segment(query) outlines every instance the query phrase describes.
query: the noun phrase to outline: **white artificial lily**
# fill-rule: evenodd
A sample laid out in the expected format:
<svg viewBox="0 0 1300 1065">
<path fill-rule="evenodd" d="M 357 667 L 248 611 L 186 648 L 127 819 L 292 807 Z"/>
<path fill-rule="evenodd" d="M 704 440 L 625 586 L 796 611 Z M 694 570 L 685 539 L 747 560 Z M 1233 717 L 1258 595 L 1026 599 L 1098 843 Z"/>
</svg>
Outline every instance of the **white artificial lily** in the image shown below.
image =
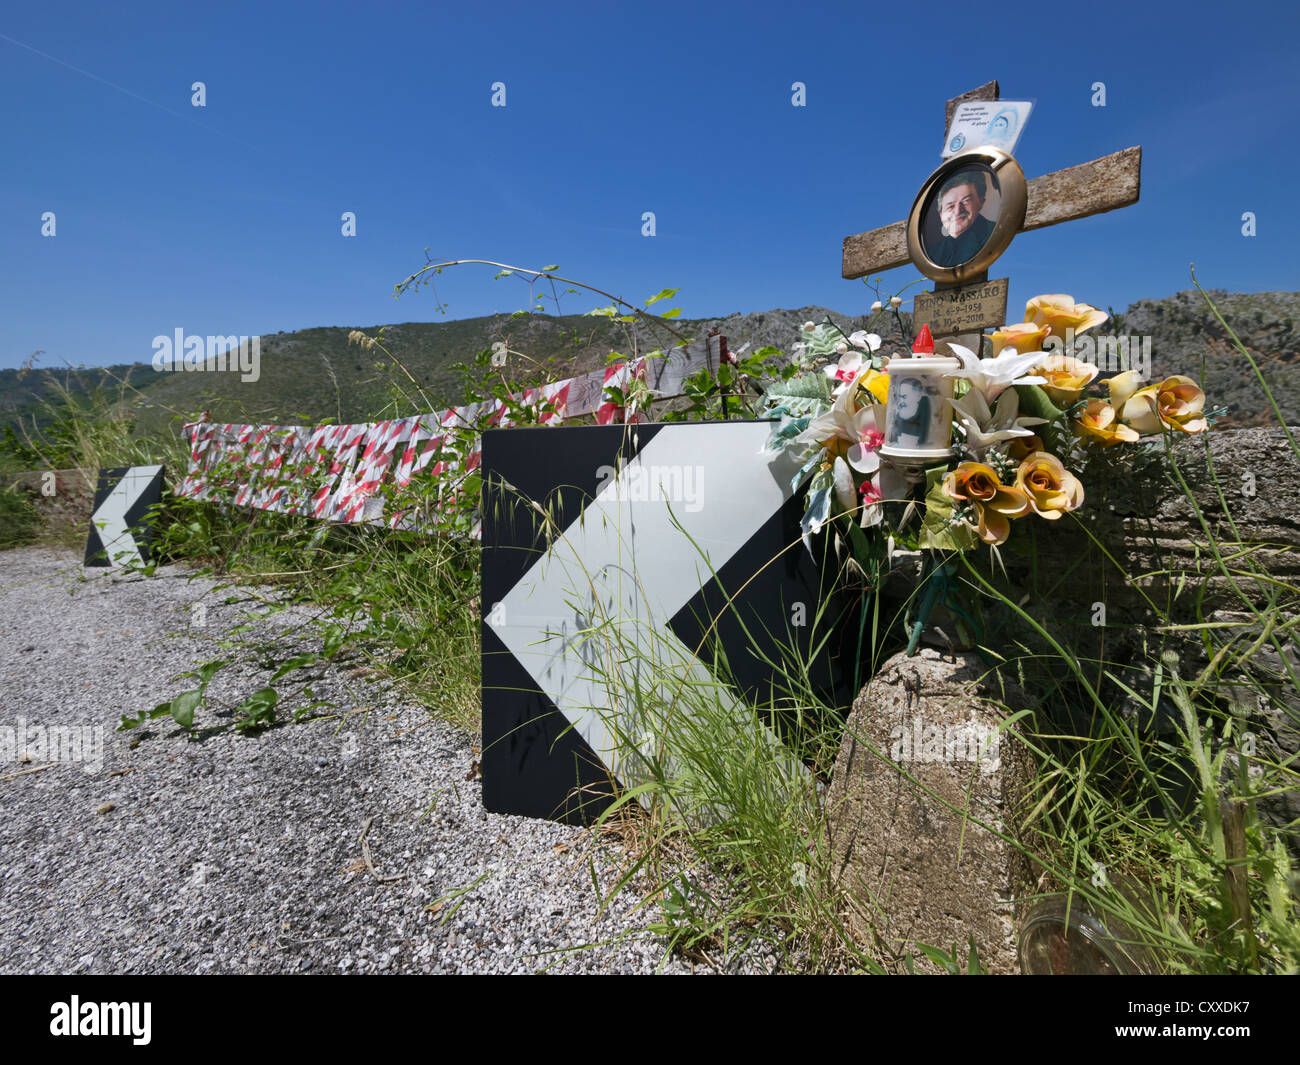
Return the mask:
<svg viewBox="0 0 1300 1065">
<path fill-rule="evenodd" d="M 846 353 L 842 353 L 837 363 L 825 366 L 822 371 L 834 381 L 838 382 L 835 394 L 837 396 L 854 382 L 863 365 L 863 358 L 859 352 L 847 350 L 847 345 L 840 345 L 846 347 Z"/>
<path fill-rule="evenodd" d="M 853 511 L 857 505 L 857 500 L 853 477 L 848 465 L 843 459 L 837 457 L 833 462 L 832 469 L 834 492 L 840 510 L 844 512 Z"/>
<path fill-rule="evenodd" d="M 862 484 L 860 491 L 862 511 L 861 526 L 867 528 L 880 524 L 884 517 L 884 503 L 905 499 L 910 489 L 907 479 L 890 461 L 884 460 L 879 463 L 879 469 Z"/>
<path fill-rule="evenodd" d="M 848 451 L 846 457 L 848 463 L 857 471 L 864 474 L 874 474 L 880 467 L 880 457 L 878 453 L 885 440 L 884 433 L 885 409 L 884 405 L 872 404 L 859 411 L 859 438 Z"/>
<path fill-rule="evenodd" d="M 1019 394 L 1013 389 L 1004 390 L 991 410 L 981 390 L 973 389 L 962 398 L 948 400 L 965 430 L 967 448 L 979 458 L 993 446 L 1018 437 L 1033 436 L 1033 431 L 1026 426 L 1045 425 L 1046 419 L 1035 417 L 1019 417 Z"/>
<path fill-rule="evenodd" d="M 1050 353 L 1042 351 L 1020 354 L 1012 348 L 1006 348 L 994 358 L 979 358 L 971 350 L 960 345 L 950 344 L 951 350 L 961 363 L 962 368 L 945 376 L 964 378 L 971 382 L 972 389 L 982 393 L 990 403 L 1012 384 L 1047 384 L 1045 377 L 1023 376 L 1048 357 Z"/>
<path fill-rule="evenodd" d="M 874 353 L 880 349 L 882 341 L 879 335 L 862 330 L 858 330 L 849 336 L 848 340 L 849 344 L 862 350 Z"/>
</svg>

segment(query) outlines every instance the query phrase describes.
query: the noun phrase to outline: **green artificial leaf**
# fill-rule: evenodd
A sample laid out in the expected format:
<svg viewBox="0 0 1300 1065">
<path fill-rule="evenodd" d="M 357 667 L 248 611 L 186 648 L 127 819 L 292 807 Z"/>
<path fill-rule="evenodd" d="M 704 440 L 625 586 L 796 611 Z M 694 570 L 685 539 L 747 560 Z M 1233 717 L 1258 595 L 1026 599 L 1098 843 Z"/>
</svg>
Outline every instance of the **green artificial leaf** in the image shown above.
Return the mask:
<svg viewBox="0 0 1300 1065">
<path fill-rule="evenodd" d="M 870 573 L 882 554 L 883 547 L 878 529 L 874 527 L 870 537 L 856 520 L 849 523 L 849 542 L 853 557 L 866 572 Z"/>
<path fill-rule="evenodd" d="M 800 332 L 800 338 L 805 345 L 805 356 L 839 358 L 839 354 L 836 349 L 838 344 L 847 340 L 845 335 L 839 328 L 820 323 L 811 333 L 805 332 Z"/>
<path fill-rule="evenodd" d="M 831 499 L 834 492 L 834 480 L 831 470 L 819 470 L 812 478 L 809 484 L 808 499 L 804 515 L 801 521 L 802 534 L 807 536 L 817 532 L 829 518 L 830 513 Z"/>
<path fill-rule="evenodd" d="M 1034 417 L 1041 417 L 1051 422 L 1062 418 L 1064 412 L 1053 403 L 1045 391 L 1039 385 L 1019 385 L 1015 386 L 1019 396 L 1019 412 L 1021 416 Z"/>
<path fill-rule="evenodd" d="M 830 380 L 824 373 L 807 373 L 779 383 L 775 383 L 764 391 L 765 400 L 770 403 L 779 403 L 791 399 L 818 399 L 830 404 L 833 399 L 833 391 Z"/>
<path fill-rule="evenodd" d="M 975 546 L 977 539 L 973 531 L 963 525 L 953 526 L 948 524 L 952 516 L 954 508 L 953 501 L 943 492 L 942 481 L 948 470 L 941 466 L 927 470 L 926 479 L 925 516 L 919 540 L 919 547 L 949 551 L 965 551 Z"/>
<path fill-rule="evenodd" d="M 172 718 L 183 728 L 190 729 L 193 725 L 194 712 L 200 703 L 203 693 L 198 689 L 184 692 L 174 698 L 169 705 L 169 711 Z"/>
</svg>

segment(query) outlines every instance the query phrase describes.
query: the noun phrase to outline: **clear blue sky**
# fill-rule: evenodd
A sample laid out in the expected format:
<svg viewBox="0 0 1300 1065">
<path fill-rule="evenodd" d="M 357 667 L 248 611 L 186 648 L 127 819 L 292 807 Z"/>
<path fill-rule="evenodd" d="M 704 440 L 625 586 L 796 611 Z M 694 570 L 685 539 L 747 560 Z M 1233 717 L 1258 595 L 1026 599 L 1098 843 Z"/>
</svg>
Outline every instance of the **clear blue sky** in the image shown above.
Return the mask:
<svg viewBox="0 0 1300 1065">
<path fill-rule="evenodd" d="M 945 99 L 996 77 L 1005 97 L 1038 101 L 1016 155 L 1030 177 L 1140 143 L 1144 149 L 1141 202 L 1133 208 L 1018 236 L 991 276 L 1011 276 L 1012 318 L 1029 295 L 1060 291 L 1106 308 L 1190 288 L 1189 262 L 1205 286 L 1242 291 L 1299 290 L 1297 186 L 1300 15 L 1290 3 L 852 4 L 568 4 L 55 3 L 9 6 L 0 22 L 0 365 L 11 368 L 42 348 L 41 365 L 148 361 L 156 334 L 263 334 L 314 326 L 440 320 L 428 293 L 392 299 L 393 285 L 433 255 L 548 266 L 634 301 L 671 285 L 687 318 L 815 304 L 857 314 L 873 299 L 862 283 L 840 278 L 841 238 L 903 218 L 924 178 L 940 163 Z M 456 318 L 524 307 L 526 288 L 483 267 L 461 267 L 439 278 L 439 294 Z M 886 294 L 919 277 L 909 266 L 884 274 Z M 585 312 L 600 301 L 589 295 L 567 297 L 563 312 Z M 357 236 L 340 235 L 342 212 L 356 212 Z M 192 82 L 206 83 L 206 108 L 191 107 Z M 507 107 L 491 107 L 492 83 L 505 82 Z M 642 212 L 656 213 L 657 236 L 641 236 Z M 791 106 L 793 82 L 806 83 L 807 107 Z M 1242 212 L 1256 212 L 1257 236 L 1242 236 Z M 1107 107 L 1091 106 L 1095 81 L 1106 83 Z M 41 237 L 44 211 L 56 213 L 56 236 Z"/>
</svg>

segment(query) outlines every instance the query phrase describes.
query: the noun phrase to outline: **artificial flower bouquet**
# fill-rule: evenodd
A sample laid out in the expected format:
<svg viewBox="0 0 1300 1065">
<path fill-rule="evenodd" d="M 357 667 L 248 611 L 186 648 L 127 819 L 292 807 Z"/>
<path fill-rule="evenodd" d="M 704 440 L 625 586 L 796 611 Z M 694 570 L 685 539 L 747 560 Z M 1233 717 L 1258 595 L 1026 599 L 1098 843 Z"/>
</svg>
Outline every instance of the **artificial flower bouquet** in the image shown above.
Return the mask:
<svg viewBox="0 0 1300 1065">
<path fill-rule="evenodd" d="M 993 332 L 991 358 L 954 344 L 942 398 L 945 435 L 927 460 L 891 456 L 885 433 L 891 422 L 891 379 L 907 380 L 916 355 L 928 358 L 934 350 L 927 326 L 920 329 L 911 355 L 882 356 L 880 336 L 862 330 L 848 336 L 831 324 L 806 323 L 793 355 L 802 372 L 771 387 L 765 395 L 766 410 L 776 419 L 770 446 L 801 449 L 800 481 L 810 472 L 803 529 L 806 538 L 834 519 L 843 520 L 855 545 L 865 545 L 862 529 L 874 529 L 917 547 L 950 550 L 1005 543 L 1016 520 L 1033 516 L 1053 522 L 1084 504 L 1085 486 L 1071 468 L 1082 469 L 1089 449 L 1108 448 L 1166 432 L 1197 433 L 1206 430 L 1205 395 L 1196 383 L 1183 375 L 1145 384 L 1133 368 L 1099 381 L 1099 368 L 1068 353 L 1075 337 L 1108 320 L 1108 315 L 1067 295 L 1042 295 L 1027 302 L 1025 320 Z"/>
</svg>

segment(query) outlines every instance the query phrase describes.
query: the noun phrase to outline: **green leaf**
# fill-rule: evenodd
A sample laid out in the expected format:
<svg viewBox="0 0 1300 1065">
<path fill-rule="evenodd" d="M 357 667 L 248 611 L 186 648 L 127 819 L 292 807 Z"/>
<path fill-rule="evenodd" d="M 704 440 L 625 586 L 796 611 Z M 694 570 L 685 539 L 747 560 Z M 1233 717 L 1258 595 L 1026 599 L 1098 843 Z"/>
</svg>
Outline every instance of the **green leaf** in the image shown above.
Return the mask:
<svg viewBox="0 0 1300 1065">
<path fill-rule="evenodd" d="M 229 662 L 222 660 L 215 660 L 203 664 L 194 675 L 197 676 L 200 681 L 201 688 L 206 688 L 212 678 L 220 669 L 229 664 Z"/>
<path fill-rule="evenodd" d="M 233 709 L 237 715 L 236 728 L 243 731 L 267 727 L 275 722 L 275 707 L 278 701 L 278 694 L 274 688 L 266 687 L 254 693 Z"/>
<path fill-rule="evenodd" d="M 271 678 L 269 683 L 274 684 L 274 682 L 292 671 L 314 664 L 317 660 L 317 655 L 310 653 L 296 656 L 283 663 Z"/>
<path fill-rule="evenodd" d="M 554 264 L 543 267 L 542 272 L 545 273 L 549 273 L 558 270 L 559 268 L 558 264 Z"/>
<path fill-rule="evenodd" d="M 926 478 L 927 488 L 925 500 L 926 510 L 919 541 L 919 547 L 951 551 L 964 551 L 976 546 L 976 536 L 967 526 L 952 526 L 948 524 L 952 516 L 954 508 L 953 501 L 943 492 L 942 481 L 947 472 L 946 467 L 941 466 L 927 470 Z"/>
<path fill-rule="evenodd" d="M 776 402 L 791 398 L 813 398 L 823 400 L 829 404 L 834 396 L 830 380 L 825 374 L 818 372 L 805 374 L 771 386 L 764 393 L 769 402 Z"/>
<path fill-rule="evenodd" d="M 336 703 L 321 700 L 313 702 L 294 711 L 293 718 L 295 722 L 300 722 L 315 709 L 322 708 L 334 707 Z"/>
<path fill-rule="evenodd" d="M 173 719 L 182 727 L 188 729 L 192 728 L 194 713 L 202 698 L 202 692 L 198 689 L 184 692 L 174 698 L 169 705 L 169 711 Z"/>
<path fill-rule="evenodd" d="M 646 301 L 646 306 L 650 306 L 659 301 L 675 296 L 679 289 L 668 289 L 666 288 Z"/>
<path fill-rule="evenodd" d="M 918 943 L 917 948 L 930 960 L 950 974 L 957 974 L 957 966 L 952 954 L 928 945 Z"/>
<path fill-rule="evenodd" d="M 679 317 L 681 313 L 680 308 L 675 308 L 664 312 L 661 317 L 665 319 L 673 319 Z"/>
<path fill-rule="evenodd" d="M 332 624 L 326 629 L 323 646 L 323 654 L 327 657 L 333 657 L 345 642 L 346 636 L 342 627 L 336 624 Z"/>
<path fill-rule="evenodd" d="M 1054 404 L 1043 389 L 1037 385 L 1018 385 L 1014 387 L 1019 395 L 1019 412 L 1021 416 L 1041 417 L 1051 422 L 1062 418 L 1064 412 Z"/>
<path fill-rule="evenodd" d="M 500 271 L 496 276 L 495 274 L 494 280 L 499 279 L 503 277 L 512 276 L 513 270 L 505 269 Z"/>
</svg>

